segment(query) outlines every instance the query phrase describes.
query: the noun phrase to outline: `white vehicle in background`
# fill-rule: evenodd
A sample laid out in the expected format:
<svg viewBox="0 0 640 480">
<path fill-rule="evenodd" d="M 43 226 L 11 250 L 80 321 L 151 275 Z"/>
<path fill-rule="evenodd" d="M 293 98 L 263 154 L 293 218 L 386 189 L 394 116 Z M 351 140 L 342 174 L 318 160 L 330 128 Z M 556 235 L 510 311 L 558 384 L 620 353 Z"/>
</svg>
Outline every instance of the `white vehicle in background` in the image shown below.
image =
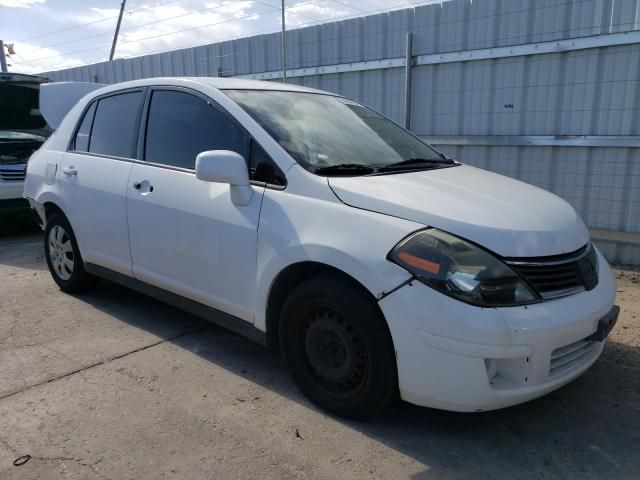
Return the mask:
<svg viewBox="0 0 640 480">
<path fill-rule="evenodd" d="M 63 291 L 76 292 L 93 286 L 98 276 L 118 282 L 202 316 L 264 344 L 278 346 L 298 386 L 312 401 L 338 415 L 359 418 L 377 414 L 398 396 L 418 405 L 458 411 L 481 411 L 509 406 L 539 397 L 575 379 L 596 361 L 616 320 L 615 281 L 609 265 L 589 240 L 587 229 L 572 207 L 555 195 L 523 183 L 450 160 L 386 118 L 347 98 L 313 89 L 275 83 L 213 78 L 160 78 L 129 82 L 101 88 L 85 96 L 71 109 L 48 142 L 29 161 L 24 194 L 43 221 L 46 259 L 53 277 Z"/>
<path fill-rule="evenodd" d="M 23 189 L 27 160 L 44 142 L 51 132 L 46 122 L 41 115 L 39 109 L 39 91 L 40 85 L 49 80 L 38 76 L 10 73 L 0 73 L 0 214 L 9 212 L 22 211 L 29 214 L 29 204 L 23 197 Z"/>
</svg>

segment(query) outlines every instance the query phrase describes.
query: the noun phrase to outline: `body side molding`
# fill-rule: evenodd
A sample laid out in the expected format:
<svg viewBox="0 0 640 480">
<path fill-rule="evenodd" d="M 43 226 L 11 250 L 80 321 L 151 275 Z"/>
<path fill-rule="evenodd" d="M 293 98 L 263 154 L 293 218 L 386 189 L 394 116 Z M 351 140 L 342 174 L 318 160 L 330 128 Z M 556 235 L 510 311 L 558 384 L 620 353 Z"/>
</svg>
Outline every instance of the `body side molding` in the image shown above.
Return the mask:
<svg viewBox="0 0 640 480">
<path fill-rule="evenodd" d="M 267 337 L 266 333 L 244 320 L 197 302 L 111 270 L 91 263 L 85 263 L 84 268 L 89 273 L 151 297 L 197 316 L 263 345 L 267 346 Z"/>
</svg>

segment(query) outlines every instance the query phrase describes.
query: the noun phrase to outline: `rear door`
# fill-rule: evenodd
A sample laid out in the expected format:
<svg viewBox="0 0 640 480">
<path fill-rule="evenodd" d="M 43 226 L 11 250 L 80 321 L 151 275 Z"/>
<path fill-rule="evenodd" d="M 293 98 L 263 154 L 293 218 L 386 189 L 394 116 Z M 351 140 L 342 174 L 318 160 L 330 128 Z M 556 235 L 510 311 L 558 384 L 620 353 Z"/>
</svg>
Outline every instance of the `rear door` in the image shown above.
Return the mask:
<svg viewBox="0 0 640 480">
<path fill-rule="evenodd" d="M 69 219 L 77 239 L 84 261 L 132 276 L 128 234 L 126 200 L 128 181 L 132 163 L 136 156 L 140 117 L 145 93 L 144 88 L 120 92 L 99 98 L 88 105 L 68 152 L 64 154 L 61 165 L 60 181 Z"/>
<path fill-rule="evenodd" d="M 138 279 L 249 321 L 253 321 L 256 269 L 257 227 L 264 186 L 254 185 L 250 204 L 243 206 L 232 203 L 228 184 L 203 182 L 195 177 L 195 160 L 198 153 L 209 150 L 223 149 L 235 151 L 246 157 L 249 143 L 244 131 L 223 109 L 204 96 L 186 89 L 155 88 L 149 92 L 144 123 L 146 134 L 140 147 L 139 157 L 144 160 L 133 165 L 127 192 L 128 202 L 129 233 L 134 276 Z"/>
</svg>

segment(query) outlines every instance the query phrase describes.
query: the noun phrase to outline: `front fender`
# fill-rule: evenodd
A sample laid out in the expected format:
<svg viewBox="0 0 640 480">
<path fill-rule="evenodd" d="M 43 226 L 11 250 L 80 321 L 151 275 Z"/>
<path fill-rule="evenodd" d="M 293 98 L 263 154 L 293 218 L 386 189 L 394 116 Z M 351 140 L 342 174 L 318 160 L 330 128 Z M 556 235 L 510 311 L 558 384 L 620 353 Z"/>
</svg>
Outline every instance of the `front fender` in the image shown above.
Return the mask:
<svg viewBox="0 0 640 480">
<path fill-rule="evenodd" d="M 266 190 L 261 211 L 258 239 L 255 326 L 266 331 L 266 310 L 272 285 L 279 273 L 291 265 L 302 262 L 317 262 L 344 272 L 359 282 L 376 298 L 393 289 L 409 278 L 409 274 L 403 269 L 386 259 L 388 253 L 405 235 L 423 226 L 413 222 L 347 206 L 341 203 L 290 195 L 283 191 Z"/>
</svg>

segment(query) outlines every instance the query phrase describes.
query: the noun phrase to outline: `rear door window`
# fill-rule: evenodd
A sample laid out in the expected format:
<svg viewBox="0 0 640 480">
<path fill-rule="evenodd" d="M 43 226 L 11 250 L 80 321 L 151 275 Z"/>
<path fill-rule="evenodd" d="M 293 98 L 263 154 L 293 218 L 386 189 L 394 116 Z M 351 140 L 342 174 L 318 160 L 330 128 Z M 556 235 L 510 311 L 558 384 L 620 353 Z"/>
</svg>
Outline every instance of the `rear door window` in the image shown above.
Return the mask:
<svg viewBox="0 0 640 480">
<path fill-rule="evenodd" d="M 186 92 L 170 90 L 156 90 L 152 94 L 147 123 L 145 146 L 145 160 L 158 164 L 190 169 L 194 169 L 196 156 L 202 152 L 210 150 L 231 150 L 244 156 L 245 135 L 241 129 L 226 115 L 211 103 L 198 96 Z"/>
<path fill-rule="evenodd" d="M 143 91 L 137 91 L 114 95 L 102 98 L 98 102 L 90 137 L 89 151 L 93 153 L 126 158 L 135 158 L 136 147 L 138 134 L 138 117 L 143 97 Z"/>
</svg>

